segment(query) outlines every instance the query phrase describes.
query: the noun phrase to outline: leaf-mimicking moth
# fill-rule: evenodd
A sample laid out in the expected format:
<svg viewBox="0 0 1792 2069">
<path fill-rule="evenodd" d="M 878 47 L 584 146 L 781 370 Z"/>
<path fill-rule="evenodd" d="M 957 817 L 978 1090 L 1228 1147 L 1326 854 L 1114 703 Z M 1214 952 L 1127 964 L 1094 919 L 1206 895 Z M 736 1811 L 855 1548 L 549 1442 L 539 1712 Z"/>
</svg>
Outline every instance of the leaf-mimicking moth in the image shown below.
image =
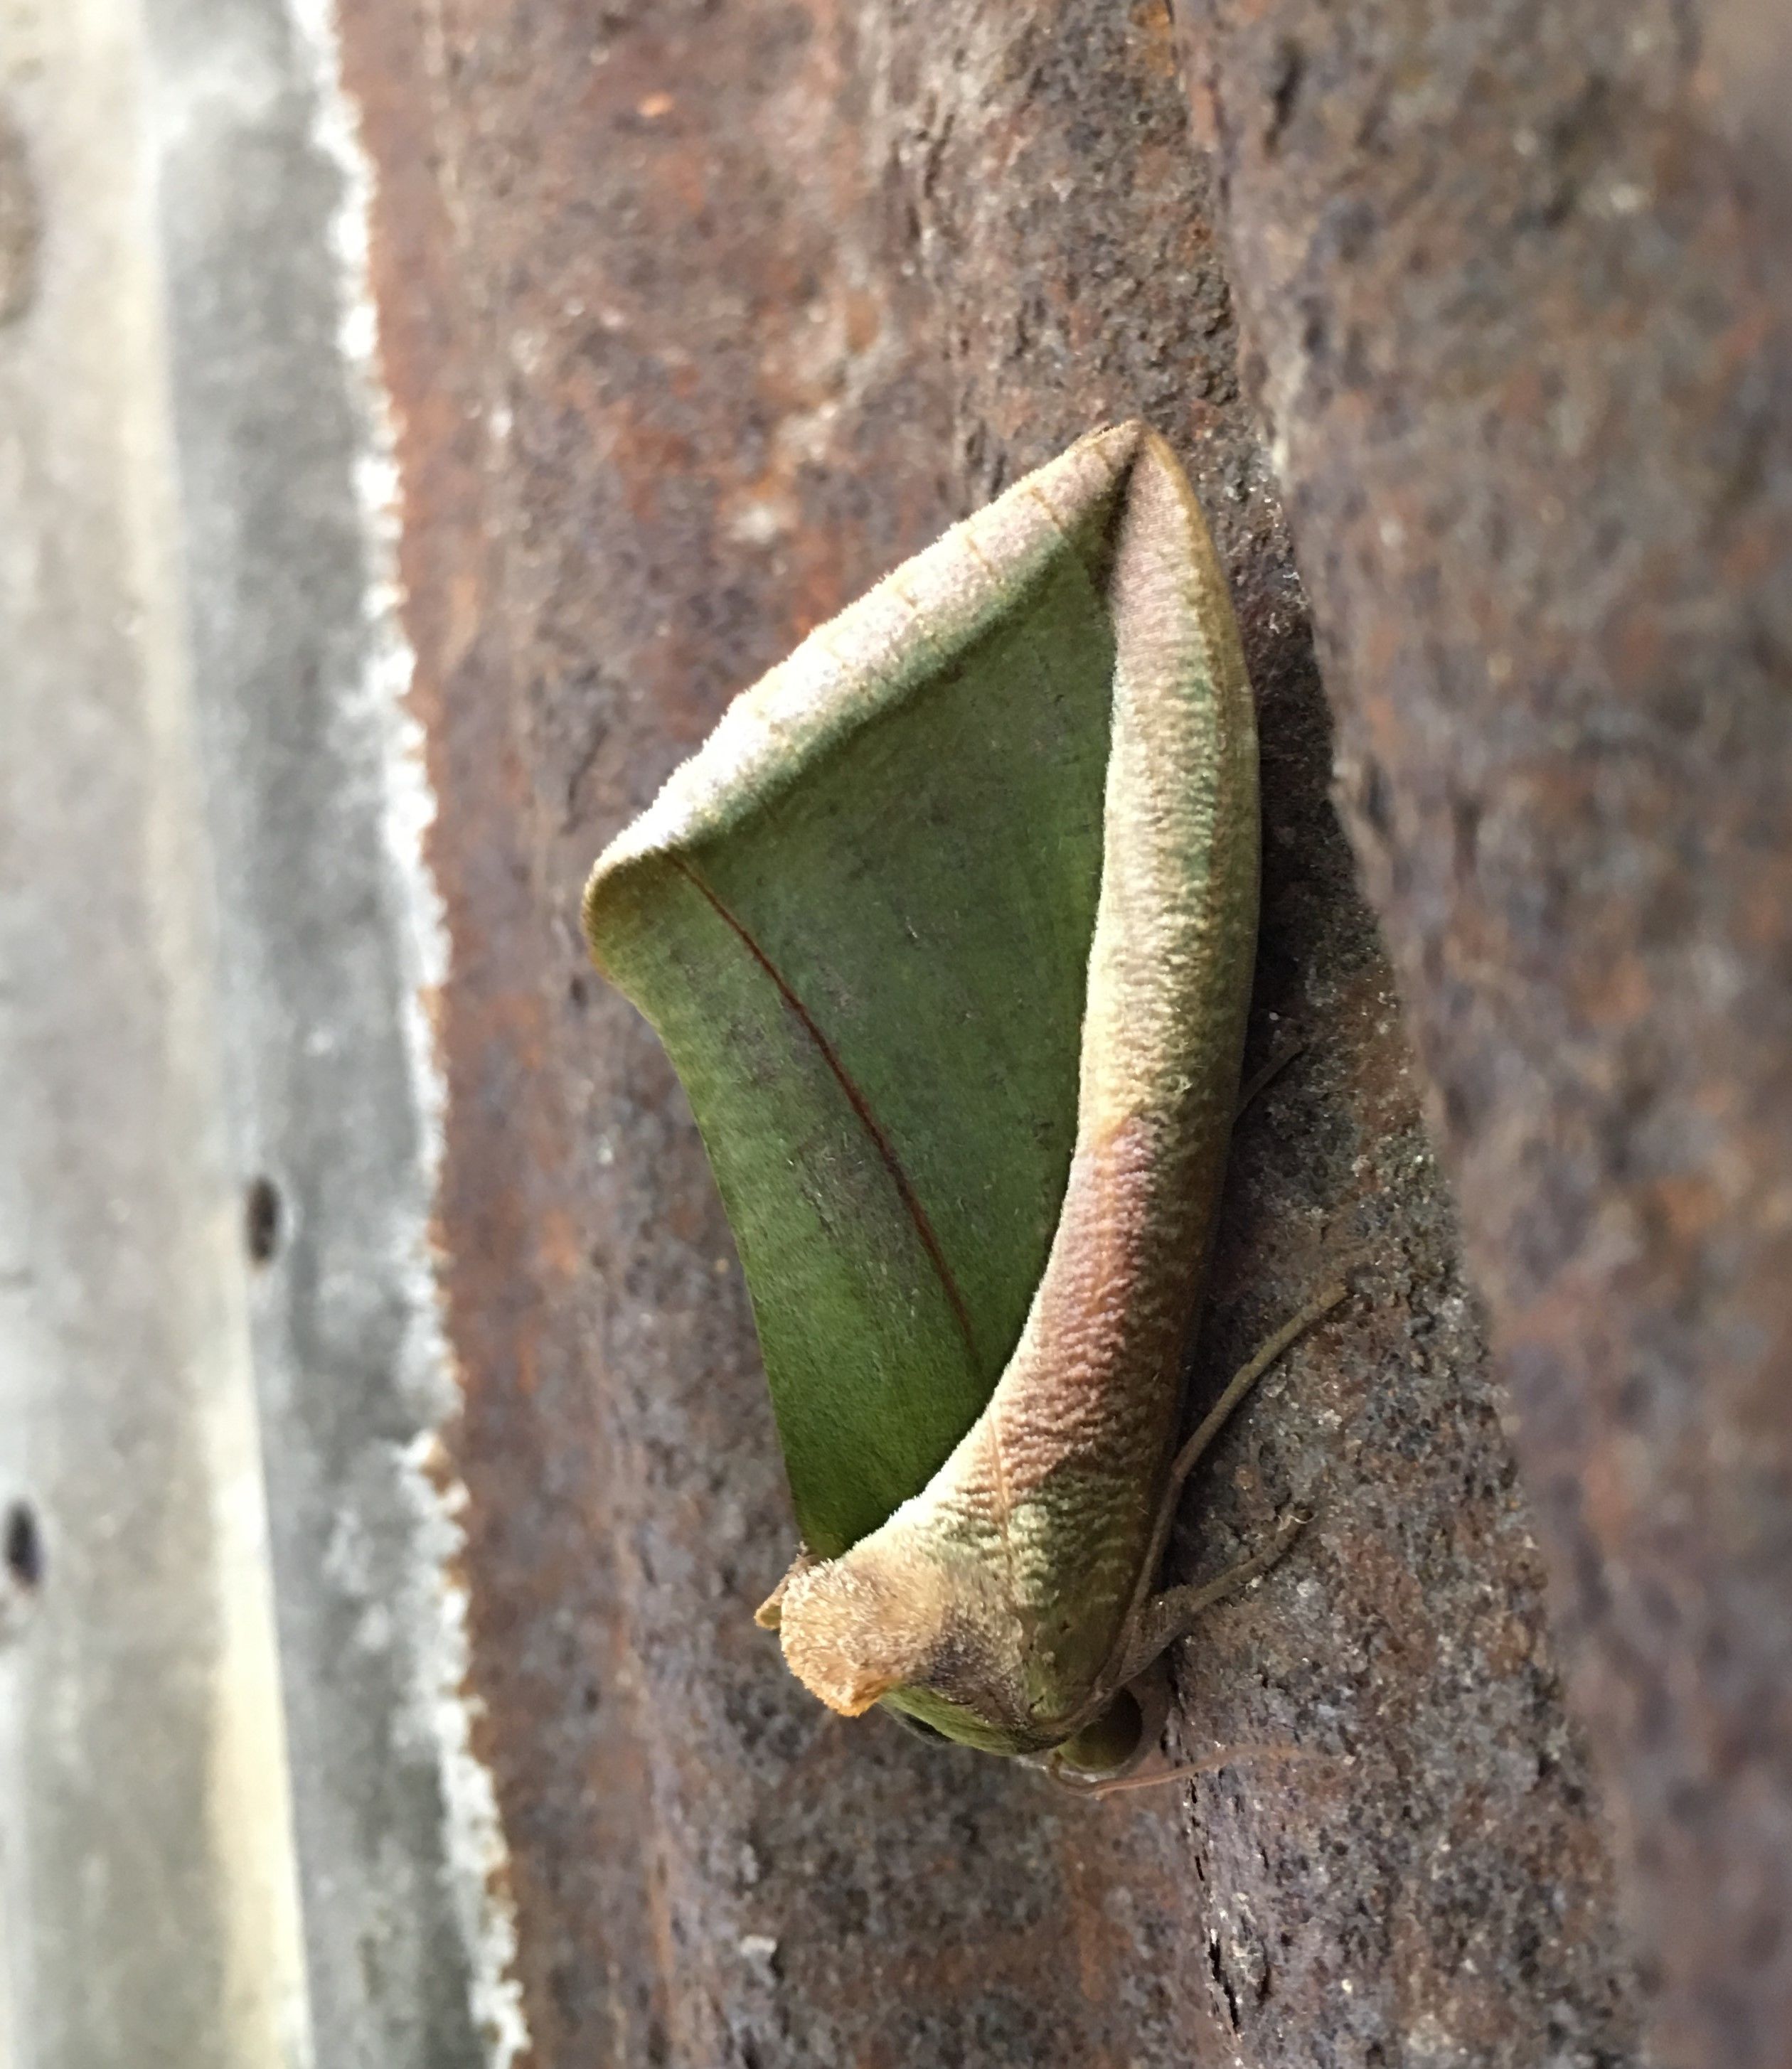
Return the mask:
<svg viewBox="0 0 1792 2069">
<path fill-rule="evenodd" d="M 1178 1457 L 1181 1355 L 1199 1294 L 1237 1100 L 1257 920 L 1259 818 L 1252 705 L 1225 578 L 1181 467 L 1156 434 L 1133 423 L 1089 435 L 891 574 L 731 704 L 708 741 L 598 861 L 583 904 L 594 957 L 657 1029 L 688 1093 L 741 1250 L 804 1548 L 760 1618 L 778 1627 L 789 1666 L 825 1704 L 851 1716 L 881 1700 L 949 1739 L 1097 1772 L 1125 1762 L 1141 1729 L 1132 1686 L 1205 1604 L 1270 1564 L 1290 1532 L 1208 1586 L 1151 1593 L 1182 1475 L 1255 1374 L 1249 1368 Z"/>
</svg>

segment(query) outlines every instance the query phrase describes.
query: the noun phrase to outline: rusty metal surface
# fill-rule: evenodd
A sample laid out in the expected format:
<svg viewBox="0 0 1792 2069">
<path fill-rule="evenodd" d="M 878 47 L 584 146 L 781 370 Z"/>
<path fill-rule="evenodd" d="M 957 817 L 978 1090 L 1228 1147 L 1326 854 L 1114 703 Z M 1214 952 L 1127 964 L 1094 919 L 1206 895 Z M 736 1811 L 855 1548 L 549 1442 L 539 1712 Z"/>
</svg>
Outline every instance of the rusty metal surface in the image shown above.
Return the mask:
<svg viewBox="0 0 1792 2069">
<path fill-rule="evenodd" d="M 1792 17 L 1774 4 L 1488 6 L 1478 0 L 1355 6 L 1194 0 L 1183 22 L 1192 100 L 1227 181 L 1238 275 L 1339 713 L 1349 822 L 1391 942 L 1519 1415 L 1517 1443 L 1546 1538 L 1578 1697 L 1607 1781 L 1667 2060 L 1736 2069 L 1792 2063 L 1792 272 L 1787 206 Z"/>
<path fill-rule="evenodd" d="M 1582 1750 L 1561 1710 L 1532 1544 L 1380 955 L 1326 798 L 1331 751 L 1286 535 L 1235 373 L 1231 308 L 1161 9 L 746 0 L 349 5 L 345 45 L 381 180 L 374 260 L 405 482 L 404 575 L 441 814 L 432 847 L 455 944 L 439 1022 L 452 1098 L 440 1235 L 467 1402 L 455 1458 L 466 1481 L 476 1684 L 511 1848 L 528 2011 L 541 2064 L 866 2065 L 1630 2063 L 1636 2019 Z M 1137 410 L 1161 425 L 1190 464 L 1233 573 L 1266 735 L 1266 929 L 1254 1041 L 1267 1054 L 1293 1029 L 1311 1044 L 1244 1124 L 1196 1385 L 1204 1390 L 1341 1263 L 1357 1267 L 1360 1300 L 1299 1353 L 1216 1455 L 1174 1554 L 1182 1571 L 1215 1565 L 1294 1493 L 1316 1494 L 1321 1517 L 1286 1568 L 1179 1654 L 1174 1745 L 1292 1740 L 1308 1756 L 1095 1806 L 1056 1796 L 1035 1776 L 821 1713 L 749 1618 L 791 1549 L 787 1507 L 738 1271 L 687 1108 L 651 1037 L 584 966 L 574 907 L 590 856 L 708 729 L 730 692 L 942 524 L 1096 421 Z"/>
</svg>

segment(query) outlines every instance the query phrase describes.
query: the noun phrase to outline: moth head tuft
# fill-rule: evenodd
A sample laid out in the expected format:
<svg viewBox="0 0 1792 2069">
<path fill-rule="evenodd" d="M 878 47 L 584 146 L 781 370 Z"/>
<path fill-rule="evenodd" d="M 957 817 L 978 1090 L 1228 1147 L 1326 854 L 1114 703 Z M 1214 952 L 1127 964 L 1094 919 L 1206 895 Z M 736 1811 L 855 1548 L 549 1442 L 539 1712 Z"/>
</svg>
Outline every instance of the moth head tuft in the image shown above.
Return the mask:
<svg viewBox="0 0 1792 2069">
<path fill-rule="evenodd" d="M 791 1670 L 818 1698 L 839 1714 L 855 1717 L 896 1688 L 923 1680 L 945 1636 L 949 1598 L 941 1570 L 933 1562 L 867 1540 L 838 1559 L 821 1562 L 790 1576 L 782 1596 L 779 1627 L 785 1657 Z"/>
</svg>

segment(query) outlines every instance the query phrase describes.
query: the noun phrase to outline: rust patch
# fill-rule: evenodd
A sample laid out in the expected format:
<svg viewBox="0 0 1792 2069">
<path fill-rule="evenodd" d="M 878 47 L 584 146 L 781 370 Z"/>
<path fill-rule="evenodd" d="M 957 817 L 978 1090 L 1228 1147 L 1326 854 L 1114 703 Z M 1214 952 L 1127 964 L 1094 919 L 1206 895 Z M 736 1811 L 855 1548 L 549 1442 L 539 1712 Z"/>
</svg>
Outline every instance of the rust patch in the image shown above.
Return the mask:
<svg viewBox="0 0 1792 2069">
<path fill-rule="evenodd" d="M 1461 0 L 1372 0 L 1344 17 L 1318 0 L 1188 0 L 1182 39 L 1192 96 L 1214 104 L 1240 287 L 1276 417 L 1338 720 L 1352 832 L 1391 941 L 1516 1401 L 1518 1439 L 1654 1981 L 1661 2059 L 1704 2069 L 1784 2069 L 1792 2051 L 1792 1559 L 1783 1347 L 1792 1328 L 1792 1229 L 1762 1210 L 1792 1168 L 1792 267 L 1786 261 L 1784 121 L 1765 110 L 1792 62 L 1785 10 L 1745 0 L 1632 9 L 1621 26 L 1593 0 L 1523 15 Z"/>
<path fill-rule="evenodd" d="M 1549 1668 L 1540 1585 L 1438 1179 L 1401 1084 L 1399 1027 L 1370 1010 L 1379 958 L 1326 798 L 1331 751 L 1285 525 L 1239 384 L 1206 169 L 1191 152 L 1153 16 L 1088 0 L 993 10 L 852 0 L 741 0 L 732 7 L 443 0 L 425 15 L 346 0 L 343 35 L 380 178 L 374 259 L 387 366 L 402 431 L 407 610 L 440 814 L 431 852 L 448 905 L 454 961 L 438 1015 L 452 1101 L 439 1230 L 467 1404 L 454 1450 L 466 1486 L 474 1676 L 512 1853 L 529 2014 L 540 2064 L 986 2065 L 1398 2061 L 1427 2039 L 1511 2069 L 1574 2050 L 1622 2063 L 1629 2029 L 1598 1831 Z M 1224 1773 L 1157 1798 L 1068 1802 L 1028 1773 L 827 1716 L 790 1678 L 750 1612 L 786 1564 L 791 1524 L 741 1284 L 694 1128 L 651 1037 L 585 969 L 576 901 L 591 859 L 714 721 L 727 697 L 947 522 L 1093 425 L 1140 414 L 1165 431 L 1191 470 L 1232 579 L 1259 706 L 1266 798 L 1263 939 L 1253 1055 L 1294 1026 L 1320 1038 L 1241 1126 L 1198 1373 L 1205 1394 L 1346 1254 L 1375 1260 L 1322 1365 L 1298 1353 L 1225 1439 L 1174 1560 L 1178 1578 L 1232 1557 L 1296 1491 L 1324 1485 L 1326 1512 L 1288 1565 L 1181 1653 L 1180 1749 L 1287 1740 L 1325 1755 L 1260 1778 Z M 1479 1638 L 1491 1600 L 1531 1639 Z"/>
</svg>

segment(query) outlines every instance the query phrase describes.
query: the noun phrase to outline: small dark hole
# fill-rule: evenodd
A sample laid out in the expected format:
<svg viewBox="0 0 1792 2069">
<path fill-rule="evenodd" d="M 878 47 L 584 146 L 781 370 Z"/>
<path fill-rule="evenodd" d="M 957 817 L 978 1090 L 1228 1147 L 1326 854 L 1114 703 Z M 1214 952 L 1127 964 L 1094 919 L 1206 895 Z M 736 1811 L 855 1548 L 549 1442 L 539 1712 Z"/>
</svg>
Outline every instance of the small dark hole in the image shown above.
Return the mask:
<svg viewBox="0 0 1792 2069">
<path fill-rule="evenodd" d="M 1137 1700 L 1129 1690 L 1123 1688 L 1116 1693 L 1105 1710 L 1057 1749 L 1061 1760 L 1085 1776 L 1116 1773 L 1126 1765 L 1139 1751 L 1144 1729 L 1144 1716 Z"/>
<path fill-rule="evenodd" d="M 582 1009 L 588 1002 L 589 988 L 583 975 L 574 975 L 569 981 L 569 996 L 573 1006 Z"/>
<path fill-rule="evenodd" d="M 280 1231 L 281 1204 L 278 1190 L 271 1181 L 264 1177 L 255 1179 L 248 1188 L 245 1206 L 245 1235 L 249 1256 L 258 1265 L 269 1262 L 277 1249 Z"/>
<path fill-rule="evenodd" d="M 15 1583 L 27 1589 L 35 1589 L 41 1582 L 43 1569 L 43 1545 L 34 1511 L 27 1502 L 14 1501 L 7 1510 L 5 1527 L 4 1555 L 6 1569 Z"/>
</svg>

